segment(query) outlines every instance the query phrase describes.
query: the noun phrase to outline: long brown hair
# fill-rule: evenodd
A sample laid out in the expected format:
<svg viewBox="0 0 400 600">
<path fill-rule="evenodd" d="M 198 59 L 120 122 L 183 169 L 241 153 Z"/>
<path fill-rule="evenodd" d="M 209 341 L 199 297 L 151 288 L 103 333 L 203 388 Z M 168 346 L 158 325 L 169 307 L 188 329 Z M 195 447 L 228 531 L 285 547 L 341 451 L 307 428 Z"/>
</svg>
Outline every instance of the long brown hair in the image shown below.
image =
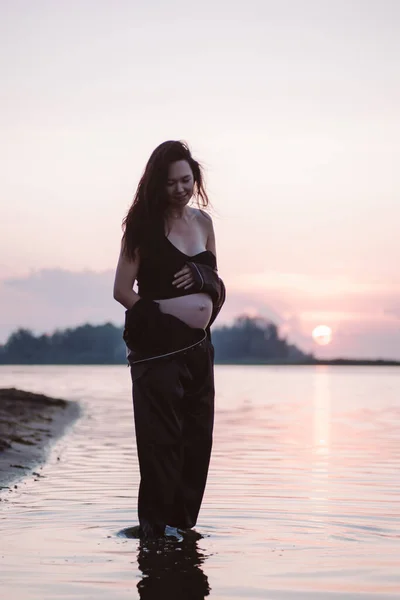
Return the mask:
<svg viewBox="0 0 400 600">
<path fill-rule="evenodd" d="M 192 170 L 194 181 L 194 190 L 193 194 L 199 208 L 205 208 L 210 204 L 204 185 L 203 168 L 192 156 L 187 144 L 181 141 L 166 141 L 158 146 L 151 154 L 139 183 L 131 206 L 122 224 L 124 234 L 122 240 L 124 253 L 134 261 L 136 248 L 141 252 L 156 244 L 164 234 L 164 228 L 165 214 L 168 207 L 168 200 L 166 190 L 166 184 L 168 176 L 168 171 L 170 164 L 181 160 L 187 161 Z"/>
</svg>

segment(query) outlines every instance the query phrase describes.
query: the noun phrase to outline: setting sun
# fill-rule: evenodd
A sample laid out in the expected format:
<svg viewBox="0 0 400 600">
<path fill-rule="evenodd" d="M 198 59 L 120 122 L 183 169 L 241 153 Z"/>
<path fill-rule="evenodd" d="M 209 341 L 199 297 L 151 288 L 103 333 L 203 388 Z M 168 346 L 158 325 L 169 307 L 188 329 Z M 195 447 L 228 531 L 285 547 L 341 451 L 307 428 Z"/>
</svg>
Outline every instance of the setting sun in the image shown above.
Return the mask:
<svg viewBox="0 0 400 600">
<path fill-rule="evenodd" d="M 326 345 L 330 343 L 332 339 L 332 331 L 330 327 L 324 325 L 320 325 L 320 326 L 315 327 L 313 331 L 312 332 L 312 336 L 315 342 L 320 345 Z"/>
</svg>

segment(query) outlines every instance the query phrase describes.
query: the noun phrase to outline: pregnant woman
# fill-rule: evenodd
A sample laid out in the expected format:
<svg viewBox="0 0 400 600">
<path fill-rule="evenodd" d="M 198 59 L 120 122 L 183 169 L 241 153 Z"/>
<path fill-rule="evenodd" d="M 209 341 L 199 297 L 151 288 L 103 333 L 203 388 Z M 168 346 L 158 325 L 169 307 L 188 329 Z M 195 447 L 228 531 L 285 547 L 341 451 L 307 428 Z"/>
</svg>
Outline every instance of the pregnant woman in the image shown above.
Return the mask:
<svg viewBox="0 0 400 600">
<path fill-rule="evenodd" d="M 196 524 L 205 488 L 211 452 L 214 411 L 213 347 L 211 341 L 210 327 L 220 310 L 225 299 L 225 287 L 217 272 L 215 238 L 211 217 L 203 210 L 208 204 L 201 168 L 184 143 L 169 140 L 157 147 L 151 155 L 139 184 L 132 204 L 123 223 L 124 230 L 114 286 L 114 298 L 126 308 L 124 338 L 127 345 L 133 388 L 133 400 L 137 447 L 141 478 L 138 499 L 139 535 L 145 539 L 166 538 L 181 542 L 183 532 Z M 188 205 L 193 196 L 198 208 Z M 133 289 L 136 280 L 138 292 Z"/>
</svg>

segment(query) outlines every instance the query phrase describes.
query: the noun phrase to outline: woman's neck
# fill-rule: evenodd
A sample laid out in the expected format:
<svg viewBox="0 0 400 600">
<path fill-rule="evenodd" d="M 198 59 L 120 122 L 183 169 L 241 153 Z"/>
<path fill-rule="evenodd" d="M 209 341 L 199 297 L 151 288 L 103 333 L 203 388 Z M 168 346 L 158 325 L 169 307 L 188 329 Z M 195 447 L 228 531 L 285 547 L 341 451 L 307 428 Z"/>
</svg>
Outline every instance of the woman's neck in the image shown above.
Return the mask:
<svg viewBox="0 0 400 600">
<path fill-rule="evenodd" d="M 175 207 L 167 209 L 166 214 L 167 219 L 176 220 L 188 221 L 191 220 L 192 216 L 190 209 L 186 206 L 185 206 L 181 208 L 179 207 Z"/>
</svg>

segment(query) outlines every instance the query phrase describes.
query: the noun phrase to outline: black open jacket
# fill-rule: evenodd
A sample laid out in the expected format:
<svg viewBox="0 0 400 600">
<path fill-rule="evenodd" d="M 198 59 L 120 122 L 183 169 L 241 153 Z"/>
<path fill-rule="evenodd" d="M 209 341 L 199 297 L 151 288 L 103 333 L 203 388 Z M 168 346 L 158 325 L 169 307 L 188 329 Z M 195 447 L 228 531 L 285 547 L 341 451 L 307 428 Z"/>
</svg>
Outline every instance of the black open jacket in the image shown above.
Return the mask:
<svg viewBox="0 0 400 600">
<path fill-rule="evenodd" d="M 208 294 L 211 298 L 213 303 L 213 309 L 210 321 L 206 329 L 193 329 L 177 318 L 172 315 L 161 312 L 158 303 L 150 299 L 142 298 L 136 302 L 133 307 L 125 311 L 125 324 L 123 334 L 123 338 L 128 348 L 127 360 L 130 365 L 145 363 L 154 359 L 172 355 L 182 352 L 196 345 L 206 339 L 211 340 L 210 328 L 220 311 L 225 301 L 226 293 L 225 286 L 215 270 L 207 265 L 191 262 L 185 263 L 190 267 L 194 280 L 194 285 L 191 289 L 194 293 L 201 292 Z"/>
</svg>

